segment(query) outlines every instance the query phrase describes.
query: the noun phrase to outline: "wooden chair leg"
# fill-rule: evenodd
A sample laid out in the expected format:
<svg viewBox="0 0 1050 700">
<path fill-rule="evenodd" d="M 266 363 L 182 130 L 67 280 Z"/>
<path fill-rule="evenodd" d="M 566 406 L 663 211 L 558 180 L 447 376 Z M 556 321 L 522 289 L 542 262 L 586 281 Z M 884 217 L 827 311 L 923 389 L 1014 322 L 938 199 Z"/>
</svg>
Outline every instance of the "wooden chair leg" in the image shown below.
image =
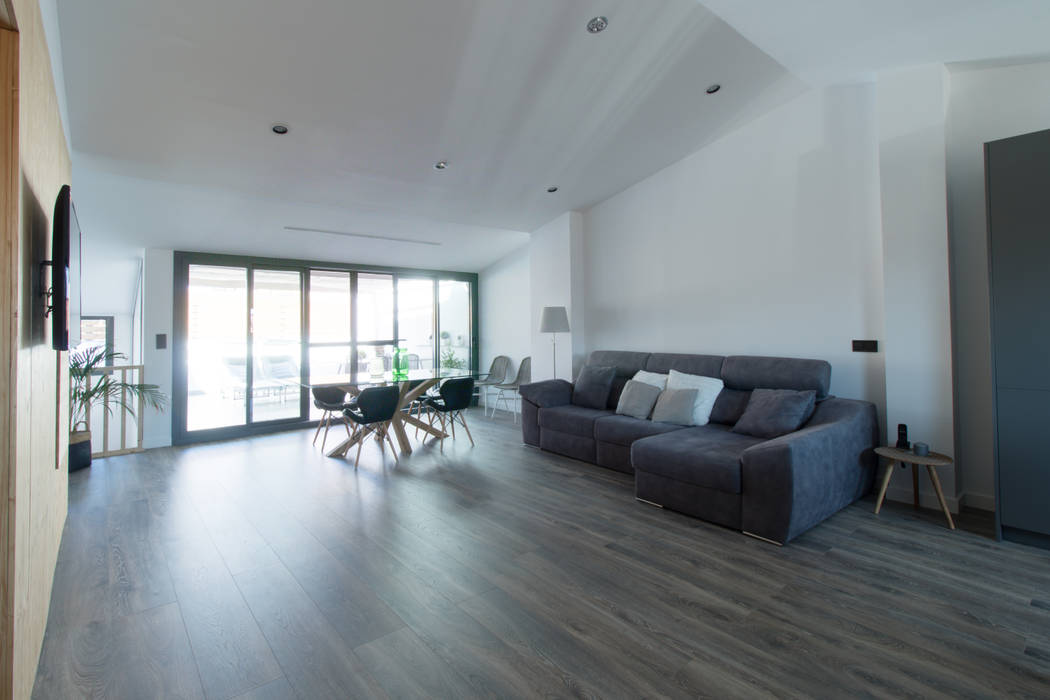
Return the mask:
<svg viewBox="0 0 1050 700">
<path fill-rule="evenodd" d="M 464 416 L 463 415 L 462 411 L 457 412 L 457 416 L 462 424 L 463 427 L 466 432 L 471 443 L 472 447 L 475 446 L 473 439 L 468 427 Z"/>
<path fill-rule="evenodd" d="M 445 413 L 438 412 L 438 418 L 440 419 L 441 431 L 443 435 L 440 439 L 439 437 L 440 450 L 443 454 L 443 448 L 445 437 L 444 435 L 447 433 L 445 425 Z"/>
<path fill-rule="evenodd" d="M 390 438 L 389 431 L 390 423 L 386 423 L 383 427 L 383 433 L 386 439 L 390 446 L 392 454 L 395 460 L 395 464 L 399 464 L 399 461 L 396 448 L 391 437 Z"/>
<path fill-rule="evenodd" d="M 315 445 L 323 423 L 328 414 L 328 411 L 325 411 L 320 419 L 316 430 L 313 439 L 312 444 Z"/>
<path fill-rule="evenodd" d="M 455 421 L 453 416 L 449 413 L 448 418 L 449 418 L 448 422 L 451 429 L 451 434 L 453 439 L 456 439 L 455 430 Z"/>
<path fill-rule="evenodd" d="M 322 450 L 324 450 L 330 425 L 331 419 L 331 412 L 327 413 L 325 421 L 324 434 L 322 440 Z"/>
<path fill-rule="evenodd" d="M 358 448 L 354 464 L 356 470 L 358 466 L 362 448 L 365 440 L 366 436 L 362 435 L 358 441 Z"/>
</svg>

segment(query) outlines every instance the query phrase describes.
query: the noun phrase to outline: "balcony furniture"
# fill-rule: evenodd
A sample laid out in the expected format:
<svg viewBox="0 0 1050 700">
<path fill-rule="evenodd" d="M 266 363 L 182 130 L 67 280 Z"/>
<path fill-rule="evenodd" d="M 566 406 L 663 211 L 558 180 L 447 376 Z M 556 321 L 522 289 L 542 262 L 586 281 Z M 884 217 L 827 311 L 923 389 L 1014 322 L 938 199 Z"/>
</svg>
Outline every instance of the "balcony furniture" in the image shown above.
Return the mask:
<svg viewBox="0 0 1050 700">
<path fill-rule="evenodd" d="M 952 458 L 942 454 L 931 452 L 926 455 L 916 455 L 910 450 L 893 447 L 876 447 L 875 453 L 890 460 L 887 466 L 881 482 L 874 512 L 879 513 L 890 481 L 895 468 L 899 463 L 902 467 L 908 464 L 912 466 L 913 501 L 915 509 L 919 507 L 918 466 L 925 466 L 943 512 L 947 520 L 950 529 L 956 529 L 943 493 L 940 481 L 935 468 L 953 466 Z"/>
<path fill-rule="evenodd" d="M 519 391 L 520 387 L 531 382 L 531 357 L 526 357 L 521 362 L 514 380 L 508 383 L 497 384 L 494 388 L 498 390 L 497 396 L 493 404 L 492 413 L 493 418 L 501 400 L 509 411 L 513 411 L 515 423 L 517 423 L 520 401 Z"/>
<path fill-rule="evenodd" d="M 462 412 L 471 405 L 475 381 L 469 377 L 446 380 L 440 387 L 439 392 L 440 398 L 425 397 L 424 401 L 429 414 L 429 421 L 432 426 L 435 415 L 439 419 L 442 433 L 446 432 L 446 427 L 450 428 L 453 439 L 455 436 L 455 422 L 460 421 L 473 447 L 474 442 Z M 441 451 L 443 451 L 444 438 L 440 438 Z"/>
<path fill-rule="evenodd" d="M 314 436 L 312 444 L 316 444 L 316 440 L 323 426 L 325 435 L 322 440 L 322 451 L 325 446 L 328 432 L 333 416 L 338 416 L 338 420 L 344 423 L 349 438 L 350 436 L 350 429 L 343 416 L 343 411 L 351 406 L 351 403 L 346 401 L 347 391 L 337 387 L 313 387 L 311 390 L 314 406 L 323 411 L 323 413 Z"/>
<path fill-rule="evenodd" d="M 572 404 L 574 385 L 564 380 L 550 380 L 521 386 L 523 439 L 526 444 L 635 475 L 635 498 L 707 520 L 782 545 L 866 494 L 872 486 L 876 460 L 874 449 L 879 438 L 874 404 L 829 396 L 831 366 L 825 361 L 767 357 L 694 355 L 637 352 L 595 351 L 586 364 L 616 369 L 606 405 L 601 409 Z M 687 427 L 615 414 L 625 383 L 640 371 L 666 374 L 671 370 L 721 379 L 724 383 L 706 425 Z M 731 430 L 745 412 L 754 389 L 812 391 L 817 401 L 813 415 L 797 430 L 768 440 Z"/>
</svg>

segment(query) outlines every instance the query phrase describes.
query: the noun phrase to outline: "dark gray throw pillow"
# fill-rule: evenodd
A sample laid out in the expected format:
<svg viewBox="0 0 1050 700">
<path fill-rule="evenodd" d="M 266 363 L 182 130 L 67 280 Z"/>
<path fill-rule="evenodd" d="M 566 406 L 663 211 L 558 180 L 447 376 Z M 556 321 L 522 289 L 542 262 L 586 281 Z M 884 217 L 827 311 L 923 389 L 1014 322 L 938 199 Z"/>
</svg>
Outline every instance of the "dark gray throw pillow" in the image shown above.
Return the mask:
<svg viewBox="0 0 1050 700">
<path fill-rule="evenodd" d="M 615 375 L 615 368 L 589 365 L 583 368 L 574 386 L 571 403 L 578 406 L 605 410 Z"/>
<path fill-rule="evenodd" d="M 653 407 L 661 393 L 661 389 L 656 386 L 639 381 L 630 380 L 626 382 L 622 392 L 615 413 L 641 419 L 647 419 L 652 411 Z"/>
<path fill-rule="evenodd" d="M 799 391 L 789 390 L 755 389 L 752 393 L 744 413 L 732 429 L 733 432 L 761 438 L 772 439 L 796 431 L 809 420 L 815 410 L 816 394 L 815 390 Z"/>
<path fill-rule="evenodd" d="M 690 388 L 691 389 L 666 389 L 660 395 L 653 410 L 652 417 L 653 422 L 664 422 L 679 425 L 694 425 L 694 411 L 698 390 Z"/>
</svg>

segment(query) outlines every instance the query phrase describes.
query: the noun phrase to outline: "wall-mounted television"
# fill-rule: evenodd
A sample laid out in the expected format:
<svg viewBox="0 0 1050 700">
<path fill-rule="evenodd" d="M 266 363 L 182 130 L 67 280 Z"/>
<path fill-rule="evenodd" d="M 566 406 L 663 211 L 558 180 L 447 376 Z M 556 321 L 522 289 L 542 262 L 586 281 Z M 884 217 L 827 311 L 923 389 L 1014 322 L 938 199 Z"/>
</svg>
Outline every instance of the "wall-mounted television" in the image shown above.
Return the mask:
<svg viewBox="0 0 1050 700">
<path fill-rule="evenodd" d="M 80 295 L 80 244 L 81 234 L 75 210 L 72 202 L 70 185 L 63 185 L 56 200 L 53 218 L 51 272 L 50 314 L 52 326 L 52 345 L 55 350 L 65 351 L 79 343 Z"/>
</svg>

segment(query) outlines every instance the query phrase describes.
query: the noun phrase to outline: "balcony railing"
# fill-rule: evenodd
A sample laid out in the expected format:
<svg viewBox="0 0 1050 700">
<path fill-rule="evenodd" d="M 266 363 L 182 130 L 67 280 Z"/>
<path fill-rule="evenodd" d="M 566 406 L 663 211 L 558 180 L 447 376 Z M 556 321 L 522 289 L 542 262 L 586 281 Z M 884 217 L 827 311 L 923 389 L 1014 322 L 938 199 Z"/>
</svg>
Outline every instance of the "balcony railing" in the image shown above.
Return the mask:
<svg viewBox="0 0 1050 700">
<path fill-rule="evenodd" d="M 126 408 L 129 401 L 129 394 L 125 390 L 121 398 L 124 405 L 109 401 L 108 397 L 104 402 L 93 405 L 85 419 L 87 430 L 92 431 L 92 458 L 107 457 L 135 453 L 143 451 L 143 424 L 144 400 L 140 397 L 134 400 L 134 408 L 133 413 Z M 108 374 L 119 374 L 121 382 L 129 384 L 142 383 L 143 365 L 102 366 L 90 372 L 92 377 Z M 96 430 L 101 423 L 101 434 Z"/>
</svg>

